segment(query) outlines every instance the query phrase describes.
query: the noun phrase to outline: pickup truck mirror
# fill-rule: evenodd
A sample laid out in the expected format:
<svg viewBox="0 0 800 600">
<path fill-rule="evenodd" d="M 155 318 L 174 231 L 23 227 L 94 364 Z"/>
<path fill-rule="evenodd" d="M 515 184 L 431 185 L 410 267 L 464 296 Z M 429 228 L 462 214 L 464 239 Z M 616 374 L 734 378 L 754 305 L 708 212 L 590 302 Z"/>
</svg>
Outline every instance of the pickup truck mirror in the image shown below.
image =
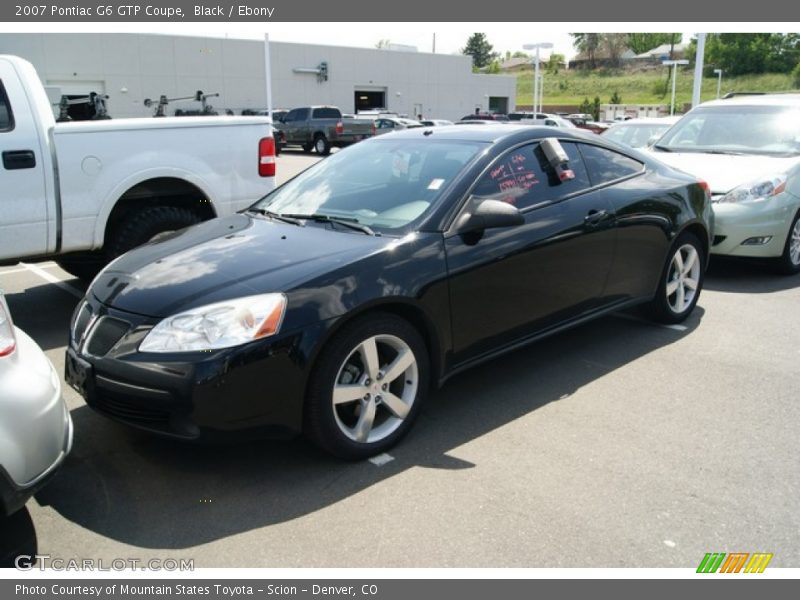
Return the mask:
<svg viewBox="0 0 800 600">
<path fill-rule="evenodd" d="M 517 226 L 524 224 L 524 217 L 516 207 L 506 202 L 488 199 L 483 201 L 471 212 L 464 213 L 460 219 L 457 229 L 458 233 L 462 234 L 480 231 L 487 229 Z"/>
</svg>

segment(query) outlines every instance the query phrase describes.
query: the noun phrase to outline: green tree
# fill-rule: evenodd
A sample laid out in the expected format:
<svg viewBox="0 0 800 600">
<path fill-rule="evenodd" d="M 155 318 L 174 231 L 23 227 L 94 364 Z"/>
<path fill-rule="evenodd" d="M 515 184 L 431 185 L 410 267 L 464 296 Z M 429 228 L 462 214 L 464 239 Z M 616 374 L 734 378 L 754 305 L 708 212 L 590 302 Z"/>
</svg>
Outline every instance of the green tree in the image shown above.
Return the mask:
<svg viewBox="0 0 800 600">
<path fill-rule="evenodd" d="M 621 97 L 615 89 L 610 99 L 610 104 L 623 104 L 622 99 Z"/>
<path fill-rule="evenodd" d="M 606 55 L 614 67 L 619 66 L 621 56 L 627 47 L 627 41 L 628 35 L 620 33 L 607 33 L 600 35 L 600 42 L 602 47 L 605 51 Z"/>
<path fill-rule="evenodd" d="M 627 36 L 627 45 L 635 54 L 641 54 L 659 46 L 665 44 L 669 44 L 673 45 L 677 43 L 681 40 L 681 33 L 629 33 Z"/>
<path fill-rule="evenodd" d="M 599 120 L 601 102 L 599 96 L 595 96 L 593 103 L 592 109 L 591 113 L 592 113 L 595 120 Z"/>
<path fill-rule="evenodd" d="M 594 69 L 596 66 L 596 55 L 597 51 L 600 47 L 601 38 L 601 34 L 595 33 L 574 33 L 570 34 L 573 38 L 573 44 L 577 50 L 588 59 L 590 68 Z"/>
<path fill-rule="evenodd" d="M 498 57 L 498 53 L 493 51 L 493 46 L 487 41 L 485 33 L 474 33 L 468 39 L 466 45 L 461 51 L 462 54 L 472 56 L 473 68 L 481 68 L 489 65 L 492 61 Z"/>
<path fill-rule="evenodd" d="M 706 35 L 705 58 L 706 64 L 722 69 L 731 76 L 754 73 L 789 73 L 800 60 L 800 34 L 764 33 L 722 33 Z M 692 39 L 688 55 L 693 56 L 696 51 L 696 40 Z"/>
<path fill-rule="evenodd" d="M 565 55 L 557 53 L 552 53 L 549 58 L 545 65 L 546 72 L 550 74 L 558 74 L 561 66 L 565 61 Z"/>
<path fill-rule="evenodd" d="M 800 89 L 800 61 L 795 67 L 792 72 L 792 81 L 794 89 Z"/>
</svg>

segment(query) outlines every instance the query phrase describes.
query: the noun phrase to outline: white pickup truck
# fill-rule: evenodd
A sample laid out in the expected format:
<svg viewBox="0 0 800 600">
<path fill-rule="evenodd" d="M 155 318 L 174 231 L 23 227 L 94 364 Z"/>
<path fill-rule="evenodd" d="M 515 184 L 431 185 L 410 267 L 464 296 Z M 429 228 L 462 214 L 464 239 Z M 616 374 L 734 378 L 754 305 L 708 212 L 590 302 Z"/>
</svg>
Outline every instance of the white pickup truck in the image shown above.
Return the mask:
<svg viewBox="0 0 800 600">
<path fill-rule="evenodd" d="M 242 209 L 275 188 L 275 147 L 269 118 L 239 117 L 194 117 L 108 120 L 56 123 L 48 97 L 32 64 L 18 57 L 0 54 L 0 265 L 53 257 L 66 270 L 79 277 L 90 278 L 109 260 L 163 233 Z"/>
</svg>

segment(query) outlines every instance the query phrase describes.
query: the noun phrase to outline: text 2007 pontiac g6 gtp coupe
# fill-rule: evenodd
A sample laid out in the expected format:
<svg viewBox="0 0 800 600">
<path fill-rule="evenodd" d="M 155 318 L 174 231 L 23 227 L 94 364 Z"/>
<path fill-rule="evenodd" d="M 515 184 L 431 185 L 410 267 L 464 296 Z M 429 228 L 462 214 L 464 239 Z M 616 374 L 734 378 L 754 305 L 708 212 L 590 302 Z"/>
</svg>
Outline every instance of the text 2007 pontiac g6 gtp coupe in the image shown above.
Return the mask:
<svg viewBox="0 0 800 600">
<path fill-rule="evenodd" d="M 262 434 L 304 431 L 315 443 L 343 458 L 360 458 L 384 451 L 409 431 L 429 388 L 460 370 L 529 341 L 611 311 L 642 303 L 653 318 L 672 323 L 685 319 L 698 301 L 708 254 L 711 217 L 707 186 L 642 154 L 575 132 L 541 127 L 492 125 L 484 127 L 421 128 L 368 140 L 327 158 L 259 201 L 245 213 L 189 228 L 130 252 L 109 265 L 92 284 L 72 319 L 66 378 L 100 413 L 136 427 L 176 438 L 195 439 L 246 429 Z"/>
</svg>

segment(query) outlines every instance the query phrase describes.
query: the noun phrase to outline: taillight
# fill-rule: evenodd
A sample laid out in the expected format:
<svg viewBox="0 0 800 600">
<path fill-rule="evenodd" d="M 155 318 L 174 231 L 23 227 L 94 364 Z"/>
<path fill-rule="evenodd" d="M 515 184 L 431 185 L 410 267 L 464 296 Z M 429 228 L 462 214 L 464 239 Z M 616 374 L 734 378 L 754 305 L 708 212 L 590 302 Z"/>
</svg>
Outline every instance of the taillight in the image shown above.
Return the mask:
<svg viewBox="0 0 800 600">
<path fill-rule="evenodd" d="M 258 167 L 259 175 L 263 177 L 274 177 L 276 173 L 275 144 L 275 141 L 273 137 L 266 138 L 262 138 L 259 143 L 259 160 Z"/>
<path fill-rule="evenodd" d="M 0 357 L 7 356 L 14 352 L 16 346 L 16 342 L 13 325 L 10 315 L 4 302 L 0 299 Z"/>
<path fill-rule="evenodd" d="M 708 183 L 704 180 L 698 180 L 698 183 L 702 189 L 703 189 L 708 200 L 711 200 L 712 195 L 710 187 Z"/>
<path fill-rule="evenodd" d="M 335 132 L 338 134 L 343 134 L 344 132 L 344 128 L 343 123 L 340 121 L 336 124 L 335 128 Z"/>
</svg>

